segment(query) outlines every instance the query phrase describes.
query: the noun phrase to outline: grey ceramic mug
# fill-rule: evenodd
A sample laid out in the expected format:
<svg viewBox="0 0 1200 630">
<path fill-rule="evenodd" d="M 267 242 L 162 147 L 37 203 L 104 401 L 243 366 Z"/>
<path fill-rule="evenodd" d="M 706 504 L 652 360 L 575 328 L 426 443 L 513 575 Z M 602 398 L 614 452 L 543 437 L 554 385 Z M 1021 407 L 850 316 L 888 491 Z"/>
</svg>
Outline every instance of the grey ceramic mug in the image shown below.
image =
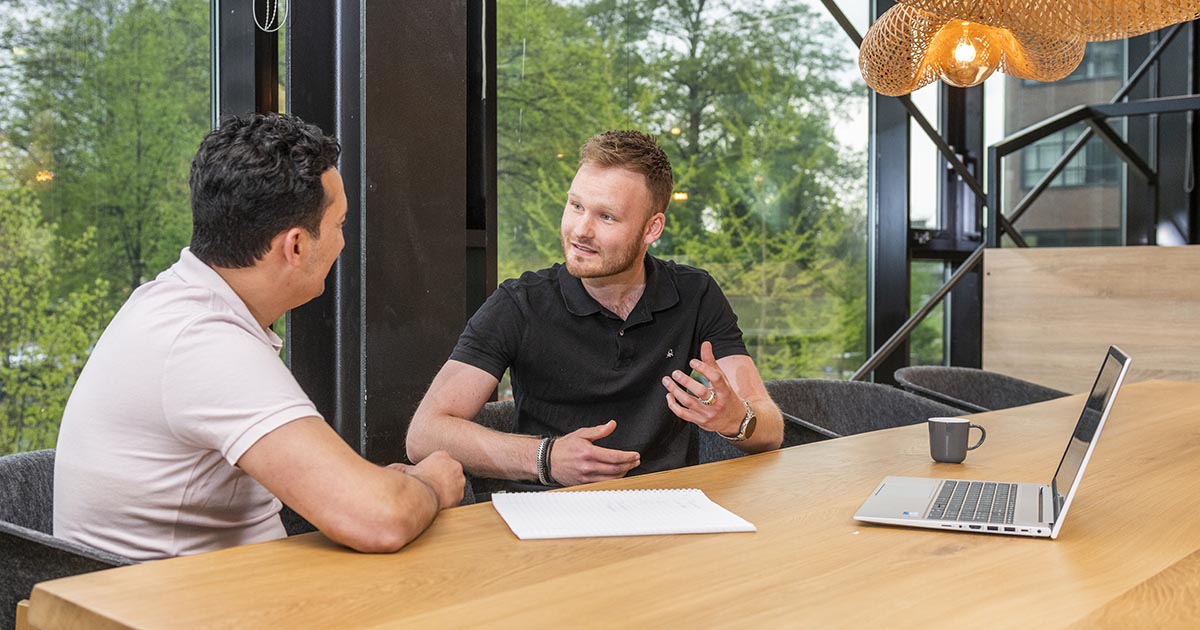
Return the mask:
<svg viewBox="0 0 1200 630">
<path fill-rule="evenodd" d="M 963 418 L 935 417 L 928 420 L 930 444 L 930 453 L 933 460 L 945 463 L 960 463 L 965 459 L 967 451 L 976 449 L 986 440 L 986 432 L 984 428 Z M 968 446 L 968 433 L 971 428 L 979 429 L 980 433 L 979 439 L 974 445 Z"/>
</svg>

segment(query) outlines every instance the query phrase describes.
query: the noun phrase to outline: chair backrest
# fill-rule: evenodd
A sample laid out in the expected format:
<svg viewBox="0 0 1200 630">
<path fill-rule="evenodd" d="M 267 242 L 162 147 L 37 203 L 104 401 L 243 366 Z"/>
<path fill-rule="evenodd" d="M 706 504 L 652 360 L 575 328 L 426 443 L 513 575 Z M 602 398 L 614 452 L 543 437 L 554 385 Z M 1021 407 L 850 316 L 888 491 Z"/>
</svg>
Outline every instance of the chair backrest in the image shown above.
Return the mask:
<svg viewBox="0 0 1200 630">
<path fill-rule="evenodd" d="M 699 439 L 699 464 L 707 463 L 742 457 L 747 454 L 734 446 L 730 441 L 724 439 L 709 431 L 698 429 Z"/>
<path fill-rule="evenodd" d="M 53 522 L 52 518 L 55 451 L 50 449 L 0 456 L 0 521 L 48 534 L 52 534 Z"/>
<path fill-rule="evenodd" d="M 929 400 L 887 385 L 862 382 L 818 379 L 782 379 L 765 382 L 768 393 L 784 414 L 785 421 L 783 446 L 791 446 L 876 430 L 924 422 L 931 417 L 964 415 L 965 410 Z"/>
<path fill-rule="evenodd" d="M 0 629 L 12 628 L 15 623 L 15 609 L 18 601 L 28 598 L 34 585 L 39 582 L 133 563 L 132 559 L 53 537 L 53 488 L 54 450 L 43 450 L 0 457 Z"/>
<path fill-rule="evenodd" d="M 974 412 L 980 412 L 1013 407 L 1060 398 L 1068 393 L 1000 373 L 964 367 L 930 366 L 910 366 L 895 371 L 895 378 L 900 385 L 909 391 L 927 398 Z"/>
<path fill-rule="evenodd" d="M 515 428 L 515 404 L 513 399 L 486 403 L 475 418 L 475 422 L 489 428 L 502 432 L 511 433 Z"/>
</svg>

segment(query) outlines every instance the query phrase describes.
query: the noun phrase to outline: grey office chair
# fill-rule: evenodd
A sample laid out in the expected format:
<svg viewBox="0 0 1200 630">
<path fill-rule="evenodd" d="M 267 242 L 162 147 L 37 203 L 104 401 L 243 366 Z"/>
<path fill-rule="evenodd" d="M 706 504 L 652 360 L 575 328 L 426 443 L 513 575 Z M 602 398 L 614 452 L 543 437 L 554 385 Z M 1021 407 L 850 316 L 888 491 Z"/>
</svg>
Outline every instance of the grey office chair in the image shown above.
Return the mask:
<svg viewBox="0 0 1200 630">
<path fill-rule="evenodd" d="M 14 628 L 16 604 L 21 600 L 28 598 L 35 584 L 43 581 L 125 565 L 134 564 L 132 559 L 53 537 L 53 476 L 55 452 L 50 449 L 0 457 L 0 629 Z"/>
<path fill-rule="evenodd" d="M 699 438 L 699 463 L 701 464 L 742 457 L 748 454 L 734 447 L 728 440 L 723 439 L 710 431 L 698 430 Z"/>
<path fill-rule="evenodd" d="M 288 506 L 284 504 L 279 514 L 287 535 L 292 536 L 317 531 L 317 528 Z"/>
<path fill-rule="evenodd" d="M 963 415 L 967 412 L 962 409 L 929 400 L 887 385 L 862 382 L 818 379 L 784 379 L 765 382 L 768 392 L 785 416 L 783 447 L 831 439 L 848 435 L 924 422 L 930 417 Z"/>
<path fill-rule="evenodd" d="M 895 371 L 895 379 L 904 389 L 931 400 L 961 408 L 973 413 L 1013 407 L 1045 401 L 1067 396 L 1068 393 L 1003 374 L 973 368 L 937 366 L 910 366 Z"/>
</svg>

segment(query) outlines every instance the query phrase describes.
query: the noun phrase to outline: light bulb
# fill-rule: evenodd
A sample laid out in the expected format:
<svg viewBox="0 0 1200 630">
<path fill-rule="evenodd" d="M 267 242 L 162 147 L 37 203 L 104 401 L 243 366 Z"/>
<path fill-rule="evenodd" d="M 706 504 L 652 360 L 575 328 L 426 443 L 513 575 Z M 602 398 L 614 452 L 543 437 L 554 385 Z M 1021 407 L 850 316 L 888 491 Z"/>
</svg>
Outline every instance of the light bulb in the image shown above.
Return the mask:
<svg viewBox="0 0 1200 630">
<path fill-rule="evenodd" d="M 967 39 L 961 39 L 956 45 L 953 55 L 956 64 L 967 64 L 973 62 L 977 55 L 976 47 Z"/>
<path fill-rule="evenodd" d="M 989 30 L 966 20 L 946 25 L 937 39 L 943 39 L 946 52 L 945 59 L 941 65 L 941 78 L 950 85 L 963 88 L 978 85 L 991 76 L 999 62 L 999 49 L 991 40 Z"/>
</svg>

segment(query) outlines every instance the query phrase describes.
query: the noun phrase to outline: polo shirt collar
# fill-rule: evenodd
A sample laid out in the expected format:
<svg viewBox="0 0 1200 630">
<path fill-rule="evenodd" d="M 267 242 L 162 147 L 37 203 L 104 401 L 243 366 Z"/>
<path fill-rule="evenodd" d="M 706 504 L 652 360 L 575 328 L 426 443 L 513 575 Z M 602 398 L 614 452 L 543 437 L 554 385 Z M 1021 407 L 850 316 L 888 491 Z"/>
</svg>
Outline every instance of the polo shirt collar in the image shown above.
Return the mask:
<svg viewBox="0 0 1200 630">
<path fill-rule="evenodd" d="M 639 303 L 638 308 L 645 304 L 650 313 L 667 309 L 679 303 L 679 296 L 673 275 L 666 272 L 665 268 L 666 263 L 647 254 L 646 258 L 647 276 L 646 291 Z"/>
<path fill-rule="evenodd" d="M 667 309 L 678 303 L 679 296 L 673 277 L 664 271 L 665 263 L 647 254 L 644 259 L 646 274 L 646 286 L 642 296 L 626 321 L 631 324 L 650 319 L 650 313 Z M 565 264 L 560 264 L 557 271 L 559 287 L 568 311 L 577 316 L 586 316 L 601 312 L 603 307 L 587 292 L 580 279 L 570 274 Z"/>
<path fill-rule="evenodd" d="M 233 314 L 246 324 L 245 328 L 261 340 L 271 345 L 277 353 L 282 347 L 283 341 L 274 331 L 260 326 L 244 302 L 216 271 L 198 258 L 186 247 L 181 250 L 180 258 L 169 270 L 181 278 L 185 283 L 207 289 L 228 305 Z"/>
</svg>

